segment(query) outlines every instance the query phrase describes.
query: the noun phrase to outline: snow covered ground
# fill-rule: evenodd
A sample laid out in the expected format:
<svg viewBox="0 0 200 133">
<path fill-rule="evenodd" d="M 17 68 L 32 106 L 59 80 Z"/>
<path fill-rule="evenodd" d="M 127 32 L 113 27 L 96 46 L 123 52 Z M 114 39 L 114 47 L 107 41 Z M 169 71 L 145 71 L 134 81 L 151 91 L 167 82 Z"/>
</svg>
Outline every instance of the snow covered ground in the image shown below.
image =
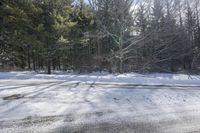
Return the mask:
<svg viewBox="0 0 200 133">
<path fill-rule="evenodd" d="M 90 132 L 94 132 L 102 126 L 111 129 L 121 125 L 122 127 L 114 130 L 114 132 L 121 130 L 121 128 L 128 127 L 122 131 L 123 133 L 126 129 L 128 133 L 132 131 L 139 132 L 151 132 L 158 133 L 165 132 L 170 133 L 174 132 L 178 133 L 200 131 L 200 80 L 198 76 L 179 75 L 169 74 L 153 74 L 143 75 L 133 73 L 129 74 L 113 75 L 104 73 L 103 75 L 97 74 L 82 75 L 72 74 L 59 74 L 49 75 L 26 72 L 1 72 L 0 77 L 0 132 L 33 132 L 45 132 L 56 131 L 61 129 L 67 132 L 76 132 L 85 130 L 94 127 L 96 130 L 90 129 Z M 15 94 L 20 94 L 24 97 L 14 100 L 4 100 L 5 97 L 14 95 Z M 28 124 L 27 120 L 33 125 L 29 128 L 23 123 Z M 40 126 L 46 122 L 49 122 L 44 126 Z M 162 85 L 160 86 L 153 86 L 155 85 Z M 107 125 L 112 124 L 111 127 Z"/>
<path fill-rule="evenodd" d="M 115 75 L 117 74 L 101 73 L 81 74 L 72 73 L 54 72 L 56 73 L 51 75 L 43 74 L 39 74 L 35 72 L 29 72 L 26 71 L 22 72 L 0 72 L 0 80 L 4 80 L 8 79 L 13 80 L 15 79 L 20 80 L 59 80 L 72 81 L 83 82 L 94 83 L 92 82 L 99 83 L 120 84 L 125 84 L 146 85 L 170 85 L 175 86 L 173 85 L 180 86 L 200 86 L 200 76 L 198 75 L 175 74 L 156 73 L 152 74 L 143 74 L 131 73 L 121 74 Z"/>
<path fill-rule="evenodd" d="M 25 118 L 31 116 L 40 116 L 61 115 L 74 113 L 74 111 L 77 113 L 100 112 L 102 111 L 105 112 L 115 111 L 122 112 L 131 111 L 131 114 L 143 111 L 144 112 L 147 110 L 144 108 L 153 108 L 155 107 L 163 110 L 164 111 L 170 111 L 169 106 L 177 106 L 177 107 L 185 105 L 195 105 L 195 108 L 200 105 L 200 91 L 196 88 L 189 88 L 191 87 L 183 88 L 172 88 L 164 87 L 160 88 L 150 87 L 137 86 L 123 85 L 110 85 L 92 84 L 75 82 L 59 81 L 23 81 L 14 80 L 10 81 L 0 81 L 1 86 L 0 87 L 0 120 L 18 119 Z M 1 98 L 12 95 L 14 94 L 21 94 L 25 97 L 17 100 L 4 100 Z"/>
</svg>

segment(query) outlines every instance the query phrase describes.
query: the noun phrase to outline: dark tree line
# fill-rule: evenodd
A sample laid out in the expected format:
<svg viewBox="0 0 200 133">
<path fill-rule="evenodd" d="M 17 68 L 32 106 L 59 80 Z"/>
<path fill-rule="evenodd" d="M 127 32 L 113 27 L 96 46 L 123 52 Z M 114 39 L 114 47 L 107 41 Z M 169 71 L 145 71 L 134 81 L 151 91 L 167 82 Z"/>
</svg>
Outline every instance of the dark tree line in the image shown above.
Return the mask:
<svg viewBox="0 0 200 133">
<path fill-rule="evenodd" d="M 137 71 L 142 72 L 149 71 L 166 72 L 189 71 L 198 71 L 200 64 L 200 2 L 197 0 L 90 0 L 86 3 L 82 0 L 16 0 L 2 0 L 0 3 L 0 70 L 45 70 L 50 74 L 52 70 L 63 70 L 88 71 L 100 71 L 104 69 L 113 72 L 126 72 Z"/>
</svg>

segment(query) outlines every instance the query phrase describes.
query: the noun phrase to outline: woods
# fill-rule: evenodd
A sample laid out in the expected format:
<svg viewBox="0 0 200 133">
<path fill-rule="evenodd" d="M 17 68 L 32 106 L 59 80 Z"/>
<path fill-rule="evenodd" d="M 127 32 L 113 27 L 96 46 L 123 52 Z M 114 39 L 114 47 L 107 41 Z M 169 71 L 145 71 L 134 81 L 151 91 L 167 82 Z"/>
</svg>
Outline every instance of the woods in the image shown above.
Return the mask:
<svg viewBox="0 0 200 133">
<path fill-rule="evenodd" d="M 45 70 L 49 75 L 52 70 L 72 70 L 80 72 L 88 72 L 105 70 L 111 72 L 153 72 L 167 72 L 194 71 L 198 72 L 200 68 L 200 4 L 199 0 L 111 0 L 90 0 L 86 1 L 82 0 L 17 0 L 1 0 L 0 5 L 0 70 Z"/>
</svg>

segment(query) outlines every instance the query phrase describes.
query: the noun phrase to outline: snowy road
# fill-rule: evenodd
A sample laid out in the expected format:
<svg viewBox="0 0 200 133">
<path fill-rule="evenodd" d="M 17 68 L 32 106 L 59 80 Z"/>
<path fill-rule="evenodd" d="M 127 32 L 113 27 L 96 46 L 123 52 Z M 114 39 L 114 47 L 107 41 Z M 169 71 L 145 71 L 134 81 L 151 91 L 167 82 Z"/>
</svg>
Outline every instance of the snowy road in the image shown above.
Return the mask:
<svg viewBox="0 0 200 133">
<path fill-rule="evenodd" d="M 21 133 L 34 132 L 38 133 L 45 132 L 50 132 L 95 133 L 93 132 L 102 133 L 106 132 L 121 133 L 200 133 L 200 87 L 183 87 L 179 86 L 175 87 L 169 86 L 148 86 L 120 85 L 111 84 L 79 82 L 56 80 L 0 80 L 0 132 L 7 133 L 17 132 Z M 15 94 L 19 94 L 23 96 L 22 98 L 14 100 L 2 100 L 6 97 L 14 95 Z"/>
</svg>

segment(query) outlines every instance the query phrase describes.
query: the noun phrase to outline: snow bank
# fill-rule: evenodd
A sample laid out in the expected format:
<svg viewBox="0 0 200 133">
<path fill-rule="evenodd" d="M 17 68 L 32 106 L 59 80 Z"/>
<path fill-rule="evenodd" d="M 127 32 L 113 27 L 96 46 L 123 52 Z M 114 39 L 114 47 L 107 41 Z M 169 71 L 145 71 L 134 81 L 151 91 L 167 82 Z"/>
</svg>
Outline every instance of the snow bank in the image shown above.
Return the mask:
<svg viewBox="0 0 200 133">
<path fill-rule="evenodd" d="M 57 80 L 74 81 L 83 82 L 94 83 L 92 82 L 99 83 L 120 84 L 124 84 L 145 85 L 166 85 L 187 86 L 200 86 L 200 77 L 199 75 L 195 75 L 175 74 L 168 74 L 162 73 L 146 74 L 130 73 L 115 75 L 116 74 L 102 73 L 81 74 L 71 73 L 55 72 L 55 73 L 51 75 L 43 74 L 39 74 L 35 72 L 31 72 L 26 71 L 22 72 L 0 72 L 0 79 L 3 80 L 13 79 L 18 80 Z"/>
</svg>

